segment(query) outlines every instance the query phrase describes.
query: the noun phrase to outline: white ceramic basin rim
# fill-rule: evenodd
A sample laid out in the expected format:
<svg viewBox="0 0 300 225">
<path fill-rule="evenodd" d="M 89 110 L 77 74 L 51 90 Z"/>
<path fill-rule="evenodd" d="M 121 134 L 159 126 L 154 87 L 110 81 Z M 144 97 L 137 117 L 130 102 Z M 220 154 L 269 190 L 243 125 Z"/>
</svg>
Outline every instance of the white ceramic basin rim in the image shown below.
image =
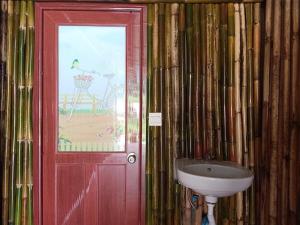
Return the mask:
<svg viewBox="0 0 300 225">
<path fill-rule="evenodd" d="M 208 161 L 185 159 L 177 159 L 176 162 L 176 176 L 180 183 L 189 188 L 202 195 L 206 196 L 221 197 L 230 196 L 238 192 L 246 190 L 251 184 L 253 180 L 253 173 L 249 170 L 235 163 L 222 161 Z"/>
</svg>

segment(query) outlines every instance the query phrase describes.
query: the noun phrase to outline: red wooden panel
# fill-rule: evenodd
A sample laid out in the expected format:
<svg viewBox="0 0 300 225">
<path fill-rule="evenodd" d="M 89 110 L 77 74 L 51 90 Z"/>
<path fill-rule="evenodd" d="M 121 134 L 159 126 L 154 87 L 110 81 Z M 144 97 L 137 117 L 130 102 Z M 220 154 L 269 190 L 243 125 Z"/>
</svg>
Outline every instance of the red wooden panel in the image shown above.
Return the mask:
<svg viewBox="0 0 300 225">
<path fill-rule="evenodd" d="M 93 164 L 88 164 L 87 166 L 86 164 L 86 168 L 85 175 L 86 173 L 85 186 L 85 196 L 84 213 L 85 217 L 84 218 L 85 225 L 99 225 L 98 216 L 98 184 L 99 186 L 98 179 L 98 170 L 97 165 Z"/>
<path fill-rule="evenodd" d="M 84 167 L 79 164 L 71 165 L 57 165 L 57 176 L 56 199 L 56 210 L 57 220 L 56 225 L 80 225 L 84 224 L 83 221 L 83 209 L 85 193 L 84 180 L 85 180 Z"/>
<path fill-rule="evenodd" d="M 98 198 L 99 206 L 99 212 L 98 212 L 100 224 L 103 225 L 123 225 L 125 220 L 125 177 L 126 167 L 123 165 L 99 165 L 98 169 L 99 173 L 99 200 Z"/>
</svg>

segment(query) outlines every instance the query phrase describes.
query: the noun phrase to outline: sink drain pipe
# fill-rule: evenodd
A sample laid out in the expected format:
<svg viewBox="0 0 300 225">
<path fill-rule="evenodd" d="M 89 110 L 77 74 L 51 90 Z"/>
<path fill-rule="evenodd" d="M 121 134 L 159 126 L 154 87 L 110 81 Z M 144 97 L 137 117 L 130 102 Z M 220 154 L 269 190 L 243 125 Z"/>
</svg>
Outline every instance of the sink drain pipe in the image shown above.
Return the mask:
<svg viewBox="0 0 300 225">
<path fill-rule="evenodd" d="M 206 196 L 205 195 L 205 200 L 207 204 L 208 208 L 208 212 L 207 216 L 209 223 L 209 225 L 216 225 L 214 217 L 214 207 L 217 201 L 217 198 L 216 197 Z"/>
</svg>

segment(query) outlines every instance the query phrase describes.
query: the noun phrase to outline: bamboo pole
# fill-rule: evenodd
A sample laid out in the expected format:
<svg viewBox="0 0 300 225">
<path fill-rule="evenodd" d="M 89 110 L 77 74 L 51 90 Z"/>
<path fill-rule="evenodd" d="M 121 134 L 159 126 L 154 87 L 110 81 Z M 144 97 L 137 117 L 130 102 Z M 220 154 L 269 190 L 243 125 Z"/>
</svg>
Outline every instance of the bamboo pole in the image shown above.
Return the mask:
<svg viewBox="0 0 300 225">
<path fill-rule="evenodd" d="M 222 136 L 223 156 L 223 160 L 227 160 L 228 158 L 228 153 L 227 126 L 226 105 L 227 97 L 226 99 L 227 93 L 227 89 L 226 85 L 227 77 L 227 73 L 228 57 L 227 59 L 228 51 L 228 37 L 227 39 L 228 24 L 227 5 L 222 3 L 221 8 L 221 13 L 220 20 L 221 18 L 220 37 L 220 61 L 221 72 L 220 70 L 221 76 L 221 112 Z"/>
<path fill-rule="evenodd" d="M 22 181 L 22 177 L 25 172 L 23 169 L 23 164 L 27 159 L 22 158 L 22 151 L 26 151 L 29 149 L 24 148 L 24 113 L 25 91 L 25 76 L 24 72 L 25 67 L 25 63 L 24 59 L 25 53 L 26 23 L 26 1 L 20 1 L 20 16 L 19 35 L 18 46 L 19 50 L 18 57 L 18 75 L 17 79 L 18 87 L 17 93 L 18 97 L 17 122 L 17 138 L 16 161 L 16 188 L 15 211 L 15 225 L 23 224 L 24 218 L 22 218 L 22 190 L 23 186 Z M 23 156 L 29 156 L 26 152 Z"/>
<path fill-rule="evenodd" d="M 269 224 L 268 210 L 270 201 L 269 200 L 269 174 L 266 172 L 269 171 L 270 159 L 269 161 L 270 151 L 269 152 L 270 147 L 270 104 L 269 100 L 270 96 L 270 81 L 271 59 L 271 50 L 272 28 L 272 20 L 273 22 L 272 10 L 273 0 L 266 0 L 265 24 L 264 33 L 265 33 L 264 46 L 264 59 L 263 78 L 264 76 L 263 83 L 263 103 L 262 136 L 261 168 L 262 176 L 261 183 L 262 185 L 260 199 L 261 197 L 261 204 L 260 224 Z"/>
<path fill-rule="evenodd" d="M 179 147 L 180 147 L 180 98 L 179 94 L 180 92 L 180 86 L 179 81 L 180 83 L 179 72 L 178 43 L 178 23 L 179 5 L 175 3 L 171 5 L 171 35 L 170 39 L 171 47 L 171 64 L 172 84 L 173 108 L 173 116 L 174 120 L 173 125 L 174 125 L 173 132 L 174 136 L 173 137 L 174 152 L 173 159 L 169 160 L 173 160 L 179 156 L 180 151 Z M 180 205 L 180 185 L 173 182 L 174 187 L 175 185 L 174 196 L 174 225 L 180 225 L 180 213 L 179 209 Z M 171 168 L 170 171 L 172 173 L 173 168 Z M 172 99 L 169 101 L 172 102 Z"/>
<path fill-rule="evenodd" d="M 260 200 L 261 186 L 261 157 L 262 137 L 261 139 L 262 131 L 261 133 L 262 127 L 262 96 L 261 91 L 262 87 L 261 82 L 262 78 L 261 73 L 261 30 L 261 4 L 257 2 L 254 6 L 254 14 L 253 23 L 254 21 L 253 30 L 253 67 L 254 89 L 253 97 L 254 99 L 253 105 L 254 111 L 254 128 L 255 148 L 254 146 L 255 172 L 256 174 L 254 182 L 255 182 L 255 201 L 258 205 L 256 203 L 255 211 L 256 209 L 255 216 L 255 224 L 259 223 L 260 207 L 261 198 Z"/>
<path fill-rule="evenodd" d="M 234 4 L 230 3 L 228 5 L 228 66 L 227 89 L 227 115 L 228 141 L 229 159 L 232 161 L 236 161 L 235 143 L 234 136 L 234 92 L 233 88 L 234 76 L 234 53 L 235 45 L 234 47 L 235 40 L 235 36 L 234 29 L 235 31 L 234 10 Z M 236 201 L 235 196 L 229 197 L 229 219 L 231 224 L 236 224 Z"/>
<path fill-rule="evenodd" d="M 181 97 L 180 102 L 180 130 L 181 148 L 181 152 L 180 157 L 185 157 L 186 155 L 186 131 L 185 133 L 186 127 L 185 113 L 186 103 L 186 92 L 185 94 L 186 86 L 186 66 L 185 39 L 185 34 L 186 30 L 185 25 L 185 6 L 184 4 L 180 4 L 179 8 L 179 12 L 178 31 L 179 31 L 178 38 L 179 43 L 178 47 L 179 59 L 179 70 L 180 76 L 179 74 L 180 83 L 179 92 Z"/>
<path fill-rule="evenodd" d="M 271 116 L 270 120 L 272 121 L 270 128 L 271 136 L 270 149 L 271 153 L 270 162 L 270 188 L 269 195 L 270 193 L 269 217 L 269 224 L 274 225 L 278 223 L 278 218 L 277 214 L 278 210 L 278 204 L 277 204 L 279 200 L 277 196 L 278 172 L 278 167 L 279 161 L 277 160 L 278 154 L 278 113 L 279 91 L 279 84 L 281 49 L 280 31 L 281 29 L 281 4 L 274 4 L 273 37 L 272 65 L 271 76 Z"/>
<path fill-rule="evenodd" d="M 11 161 L 10 169 L 9 192 L 9 213 L 8 217 L 9 223 L 14 223 L 15 201 L 15 167 L 16 169 L 15 160 L 15 153 L 17 146 L 17 132 L 16 128 L 17 118 L 17 87 L 18 65 L 18 56 L 19 52 L 18 45 L 18 36 L 19 36 L 18 32 L 19 26 L 19 11 L 20 6 L 19 2 L 10 3 L 9 1 L 9 6 L 13 12 L 12 23 L 7 25 L 12 27 L 12 35 L 11 39 L 12 43 L 11 56 L 10 70 L 9 72 L 11 77 L 10 82 L 9 81 L 11 90 L 10 97 L 7 97 L 7 101 L 10 102 L 10 114 L 11 112 L 9 124 L 10 134 L 9 140 L 10 154 L 10 163 Z"/>
<path fill-rule="evenodd" d="M 241 37 L 240 32 L 241 32 L 240 19 L 240 8 L 239 4 L 234 4 L 235 14 L 234 12 L 235 24 L 235 38 L 234 67 L 234 81 L 235 115 L 235 135 L 236 159 L 238 164 L 242 165 L 243 160 L 242 153 L 242 129 L 241 108 L 241 102 L 240 95 L 241 97 L 240 85 L 240 60 L 241 62 L 240 56 L 241 52 L 240 41 Z M 237 217 L 237 225 L 243 225 L 243 193 L 239 192 L 236 197 Z"/>
<path fill-rule="evenodd" d="M 153 33 L 152 35 L 153 29 L 153 6 L 154 5 L 150 4 L 147 9 L 148 10 L 147 17 L 147 114 L 147 126 L 146 124 L 147 130 L 146 141 L 147 145 L 146 152 L 146 225 L 152 225 L 152 175 L 153 177 L 152 165 L 153 147 L 151 139 L 153 133 L 153 129 L 149 125 L 149 116 L 148 118 L 149 112 L 153 112 L 152 100 L 153 102 L 152 95 L 152 90 L 153 92 L 152 85 L 153 81 L 152 68 L 152 63 Z"/>
<path fill-rule="evenodd" d="M 202 4 L 200 6 L 200 47 L 201 51 L 200 60 L 201 69 L 200 88 L 201 95 L 200 102 L 201 100 L 200 107 L 200 112 L 201 110 L 200 117 L 201 121 L 200 123 L 202 146 L 202 157 L 207 159 L 208 155 L 207 146 L 206 133 L 207 135 L 206 126 L 206 43 L 207 45 L 206 38 L 207 29 L 206 24 L 207 19 L 206 14 L 206 5 Z"/>
<path fill-rule="evenodd" d="M 174 133 L 173 141 L 174 149 L 174 157 L 178 159 L 181 155 L 180 128 L 180 88 L 179 65 L 179 50 L 178 35 L 179 37 L 178 31 L 179 9 L 179 4 L 175 3 L 171 5 L 171 64 L 172 82 L 172 86 L 173 88 L 172 93 L 174 98 L 173 99 L 173 109 L 174 107 L 173 115 L 174 123 L 173 121 L 174 129 L 173 127 Z"/>
<path fill-rule="evenodd" d="M 282 156 L 281 161 L 282 168 L 281 191 L 281 209 L 280 224 L 288 224 L 288 188 L 288 160 L 290 153 L 290 147 L 289 142 L 291 133 L 290 132 L 290 113 L 289 115 L 290 107 L 290 75 L 291 71 L 290 67 L 291 61 L 291 53 L 290 49 L 291 45 L 290 43 L 291 31 L 291 0 L 287 0 L 284 2 L 283 13 L 283 25 L 286 30 L 285 34 L 283 38 L 283 45 L 282 64 L 282 69 L 281 73 L 282 75 L 281 90 L 282 104 L 280 112 L 282 114 L 281 118 L 282 122 L 281 136 L 282 138 L 280 139 Z"/>
<path fill-rule="evenodd" d="M 299 129 L 296 125 L 297 119 L 299 123 L 299 115 L 297 115 L 297 106 L 299 103 L 297 92 L 298 92 L 300 83 L 299 75 L 299 24 L 300 20 L 299 5 L 299 1 L 293 0 L 292 3 L 292 25 L 291 48 L 291 96 L 290 119 L 292 123 L 291 128 L 290 149 L 289 172 L 289 215 L 288 213 L 289 221 L 291 225 L 297 225 L 297 178 L 298 174 L 297 165 L 297 151 L 299 144 L 299 135 L 300 137 Z M 299 197 L 299 191 L 298 194 Z"/>
<path fill-rule="evenodd" d="M 241 97 L 242 119 L 242 138 L 243 160 L 243 165 L 248 168 L 249 166 L 248 146 L 248 142 L 247 133 L 248 132 L 247 125 L 248 120 L 247 119 L 247 50 L 246 31 L 246 27 L 245 8 L 244 4 L 240 4 L 241 27 L 242 52 L 242 68 L 241 73 L 242 71 L 241 92 Z M 244 223 L 247 224 L 249 223 L 249 192 L 245 191 L 243 194 L 244 219 Z"/>
<path fill-rule="evenodd" d="M 191 4 L 186 5 L 186 51 L 187 59 L 186 57 L 187 73 L 187 87 L 186 85 L 187 101 L 186 111 L 187 115 L 187 128 L 186 132 L 187 136 L 187 146 L 186 146 L 189 159 L 194 157 L 194 152 L 193 139 L 194 135 L 193 130 L 193 117 L 192 102 L 194 101 L 193 96 L 193 88 L 192 84 L 194 79 L 193 62 L 193 47 L 194 49 L 193 40 L 193 14 L 192 9 L 193 9 Z"/>
<path fill-rule="evenodd" d="M 164 82 L 164 87 L 165 93 L 164 97 L 165 113 L 165 136 L 164 141 L 165 139 L 166 164 L 166 207 L 167 213 L 166 224 L 170 225 L 174 223 L 174 219 L 173 215 L 174 209 L 174 182 L 173 173 L 174 167 L 173 169 L 174 164 L 173 163 L 174 159 L 173 148 L 174 150 L 173 143 L 173 114 L 172 116 L 173 110 L 172 103 L 173 99 L 172 90 L 172 76 L 171 72 L 172 68 L 171 56 L 172 52 L 171 37 L 172 30 L 171 29 L 171 4 L 167 4 L 165 7 L 165 15 L 166 13 L 165 20 L 165 69 L 166 67 Z"/>
<path fill-rule="evenodd" d="M 22 222 L 23 225 L 33 225 L 33 188 L 32 165 L 32 152 L 33 148 L 32 143 L 33 142 L 32 137 L 32 94 L 33 74 L 33 70 L 34 60 L 33 56 L 34 40 L 34 26 L 33 7 L 33 3 L 31 0 L 27 0 L 27 15 L 26 48 L 25 75 L 26 92 L 25 117 L 25 126 L 24 130 L 25 134 L 25 145 L 23 158 L 23 170 L 27 172 L 23 174 L 23 194 L 22 217 L 23 221 Z"/>
<path fill-rule="evenodd" d="M 193 28 L 194 28 L 193 32 L 194 36 L 193 39 L 194 45 L 193 49 L 194 61 L 193 63 L 194 67 L 193 72 L 194 70 L 194 75 L 192 83 L 193 87 L 193 91 L 192 94 L 194 98 L 192 102 L 193 108 L 192 118 L 193 120 L 193 131 L 194 153 L 194 158 L 198 159 L 202 158 L 202 143 L 200 131 L 200 106 L 201 102 L 200 97 L 201 97 L 200 86 L 201 73 L 200 60 L 200 30 L 199 17 L 200 17 L 199 13 L 200 11 L 199 4 L 195 4 L 191 7 L 193 7 L 193 14 Z"/>
<path fill-rule="evenodd" d="M 158 57 L 158 4 L 155 3 L 153 11 L 153 49 L 152 53 L 153 77 L 153 82 L 152 86 L 153 94 L 152 93 L 153 100 L 152 105 L 153 103 L 153 112 L 161 112 L 160 104 L 160 82 L 159 78 Z M 153 135 L 152 139 L 153 147 L 153 157 L 152 161 L 153 165 L 153 169 L 152 192 L 152 198 L 153 216 L 152 220 L 154 225 L 158 224 L 158 220 L 159 198 L 159 187 L 160 183 L 159 178 L 159 165 L 160 139 L 160 131 L 159 127 L 153 127 Z"/>
<path fill-rule="evenodd" d="M 1 2 L 1 111 L 3 107 L 4 109 L 3 115 L 1 112 L 1 119 L 3 119 L 3 126 L 1 123 L 1 130 L 3 127 L 3 140 L 1 140 L 1 151 L 0 155 L 1 159 L 0 161 L 1 171 L 1 197 L 2 201 L 1 206 L 1 220 L 2 224 L 6 224 L 8 221 L 8 211 L 9 207 L 8 203 L 9 179 L 9 167 L 10 139 L 10 109 L 11 89 L 10 85 L 11 75 L 12 41 L 12 20 L 13 14 L 12 10 L 11 1 L 7 6 L 5 2 Z M 6 21 L 5 15 L 7 12 L 7 26 L 5 25 Z M 6 83 L 4 78 L 4 74 L 6 74 Z M 7 29 L 7 36 L 5 36 L 5 32 Z M 4 97 L 5 96 L 6 100 L 4 103 Z M 7 64 L 5 69 L 5 61 Z"/>
<path fill-rule="evenodd" d="M 159 224 L 165 224 L 166 218 L 166 213 L 165 200 L 166 194 L 165 185 L 166 175 L 165 154 L 164 149 L 166 144 L 164 135 L 166 130 L 166 120 L 165 113 L 166 109 L 164 104 L 165 94 L 165 88 L 164 90 L 165 85 L 166 65 L 165 55 L 166 51 L 165 40 L 165 4 L 159 4 L 158 7 L 158 59 L 159 79 L 160 85 L 159 83 L 160 93 L 160 107 L 162 115 L 162 126 L 160 130 L 160 137 L 159 160 L 159 175 L 160 179 L 159 192 Z"/>
<path fill-rule="evenodd" d="M 208 154 L 206 157 L 209 159 L 214 158 L 214 154 L 213 123 L 213 117 L 212 113 L 213 107 L 212 93 L 213 65 L 213 45 L 212 41 L 213 21 L 213 15 L 212 4 L 209 4 L 205 7 L 207 7 L 207 11 L 206 18 L 207 16 L 206 31 L 207 29 L 206 38 L 207 42 L 206 53 L 206 60 L 207 58 L 206 67 L 206 93 L 205 91 L 206 97 L 206 122 L 207 140 L 207 144 L 206 146 Z"/>
<path fill-rule="evenodd" d="M 220 93 L 220 47 L 219 43 L 220 37 L 220 5 L 214 3 L 213 8 L 213 52 L 212 50 L 213 56 L 213 94 L 212 92 L 213 98 L 213 125 L 214 133 L 213 131 L 214 141 L 214 154 L 218 160 L 222 160 L 222 153 L 221 146 L 222 148 L 221 129 L 221 123 L 220 116 L 221 118 L 221 113 L 220 106 L 221 108 Z"/>
</svg>

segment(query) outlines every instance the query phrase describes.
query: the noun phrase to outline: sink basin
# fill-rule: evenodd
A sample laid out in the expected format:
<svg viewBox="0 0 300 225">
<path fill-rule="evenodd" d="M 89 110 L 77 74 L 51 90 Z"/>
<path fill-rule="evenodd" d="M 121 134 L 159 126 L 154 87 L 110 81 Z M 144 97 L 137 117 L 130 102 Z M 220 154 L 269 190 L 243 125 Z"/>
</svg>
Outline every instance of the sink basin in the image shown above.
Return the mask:
<svg viewBox="0 0 300 225">
<path fill-rule="evenodd" d="M 207 161 L 187 159 L 176 159 L 176 167 L 175 176 L 179 181 L 183 185 L 202 195 L 206 196 L 217 197 L 215 198 L 230 196 L 238 192 L 246 190 L 251 184 L 253 180 L 253 173 L 249 170 L 235 163 L 226 161 Z"/>
</svg>

